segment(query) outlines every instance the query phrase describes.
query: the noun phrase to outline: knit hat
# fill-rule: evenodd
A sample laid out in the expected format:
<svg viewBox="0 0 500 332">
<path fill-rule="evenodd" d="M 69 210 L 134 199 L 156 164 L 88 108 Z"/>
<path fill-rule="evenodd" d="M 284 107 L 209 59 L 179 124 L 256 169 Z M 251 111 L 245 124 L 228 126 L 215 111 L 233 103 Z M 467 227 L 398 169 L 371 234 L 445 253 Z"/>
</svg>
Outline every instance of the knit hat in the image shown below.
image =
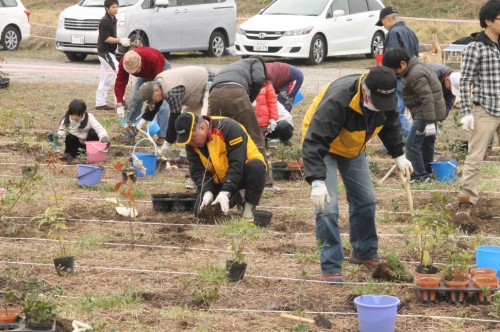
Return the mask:
<svg viewBox="0 0 500 332">
<path fill-rule="evenodd" d="M 150 82 L 146 82 L 141 85 L 137 94 L 136 99 L 144 102 L 147 103 L 150 110 L 154 110 L 155 104 L 153 101 L 153 97 L 155 84 L 153 81 L 148 81 Z"/>
<path fill-rule="evenodd" d="M 130 74 L 133 74 L 141 70 L 141 58 L 139 54 L 133 50 L 129 50 L 131 51 L 126 52 L 124 56 L 123 66 L 126 72 Z"/>
<path fill-rule="evenodd" d="M 394 111 L 397 107 L 397 100 L 396 91 L 397 79 L 394 71 L 387 67 L 383 66 L 373 66 L 370 70 L 365 79 L 365 83 L 370 92 L 370 98 L 377 109 L 381 111 Z"/>
</svg>

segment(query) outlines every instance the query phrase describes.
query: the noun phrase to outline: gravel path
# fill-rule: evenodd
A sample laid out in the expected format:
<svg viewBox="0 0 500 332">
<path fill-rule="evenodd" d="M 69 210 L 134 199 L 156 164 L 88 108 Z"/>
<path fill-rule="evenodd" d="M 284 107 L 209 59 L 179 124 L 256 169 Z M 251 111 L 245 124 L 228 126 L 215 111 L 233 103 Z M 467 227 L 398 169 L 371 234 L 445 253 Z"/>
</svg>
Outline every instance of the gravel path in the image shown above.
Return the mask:
<svg viewBox="0 0 500 332">
<path fill-rule="evenodd" d="M 20 81 L 41 81 L 65 83 L 72 83 L 72 82 L 97 84 L 99 80 L 99 72 L 100 64 L 96 57 L 92 57 L 83 62 L 69 62 L 68 60 L 54 59 L 43 59 L 20 57 L 16 57 L 14 53 L 9 53 L 7 64 L 0 64 L 1 71 L 8 71 L 10 78 Z M 335 68 L 320 66 L 310 66 L 295 64 L 304 74 L 303 92 L 315 93 L 321 89 L 325 84 L 342 76 L 366 71 L 366 68 Z M 221 60 L 214 60 L 218 63 L 210 63 L 205 56 L 202 61 L 202 66 L 212 69 L 216 72 L 222 68 L 225 64 L 240 59 L 237 57 L 226 57 L 227 61 L 223 64 Z M 196 65 L 196 59 L 177 57 L 171 61 L 174 68 L 189 65 Z M 342 63 L 336 64 L 333 65 L 342 66 Z"/>
</svg>

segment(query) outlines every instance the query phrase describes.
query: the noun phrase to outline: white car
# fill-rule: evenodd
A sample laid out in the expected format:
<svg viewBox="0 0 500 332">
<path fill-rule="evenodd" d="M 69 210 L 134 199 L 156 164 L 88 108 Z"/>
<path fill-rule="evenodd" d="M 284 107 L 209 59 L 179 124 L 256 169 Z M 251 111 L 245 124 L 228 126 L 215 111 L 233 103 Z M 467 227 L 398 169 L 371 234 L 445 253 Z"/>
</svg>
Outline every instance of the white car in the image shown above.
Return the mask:
<svg viewBox="0 0 500 332">
<path fill-rule="evenodd" d="M 369 57 L 374 57 L 384 44 L 386 31 L 381 27 L 375 25 L 379 18 L 380 11 L 385 5 L 379 0 L 275 0 L 259 13 L 240 25 L 237 31 L 235 42 L 235 54 L 243 56 L 257 55 L 269 57 L 302 58 L 307 59 L 308 64 L 315 65 L 320 63 L 328 56 L 335 56 L 359 54 L 365 54 Z"/>
<path fill-rule="evenodd" d="M 153 47 L 164 53 L 176 51 L 183 51 L 198 50 L 213 56 L 222 56 L 227 47 L 233 45 L 236 31 L 236 3 L 232 0 L 119 0 L 120 7 L 116 16 L 117 20 L 117 37 L 130 37 L 134 41 L 138 40 L 143 45 Z M 88 54 L 97 54 L 98 25 L 105 13 L 104 6 L 104 0 L 82 0 L 76 5 L 67 8 L 60 14 L 56 34 L 56 49 L 66 54 L 70 61 L 83 61 Z M 117 53 L 125 53 L 119 45 Z"/>
<path fill-rule="evenodd" d="M 20 0 L 0 0 L 0 29 L 1 35 L 0 44 L 5 50 L 14 51 L 18 49 L 21 41 L 29 40 L 31 28 L 29 21 L 30 12 L 23 5 Z"/>
</svg>

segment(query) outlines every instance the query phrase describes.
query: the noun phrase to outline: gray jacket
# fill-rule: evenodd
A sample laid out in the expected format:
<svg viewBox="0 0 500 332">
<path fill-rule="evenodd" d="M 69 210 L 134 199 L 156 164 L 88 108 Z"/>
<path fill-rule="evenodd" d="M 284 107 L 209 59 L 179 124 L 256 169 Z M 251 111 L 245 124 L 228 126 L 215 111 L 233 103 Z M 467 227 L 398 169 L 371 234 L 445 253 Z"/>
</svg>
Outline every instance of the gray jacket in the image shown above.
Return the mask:
<svg viewBox="0 0 500 332">
<path fill-rule="evenodd" d="M 414 120 L 424 120 L 428 123 L 433 123 L 437 121 L 443 121 L 446 117 L 446 108 L 442 90 L 441 84 L 435 73 L 429 66 L 418 61 L 417 57 L 412 57 L 410 60 L 406 69 L 402 74 L 403 83 L 402 88 L 403 100 L 410 111 L 411 115 Z"/>
</svg>

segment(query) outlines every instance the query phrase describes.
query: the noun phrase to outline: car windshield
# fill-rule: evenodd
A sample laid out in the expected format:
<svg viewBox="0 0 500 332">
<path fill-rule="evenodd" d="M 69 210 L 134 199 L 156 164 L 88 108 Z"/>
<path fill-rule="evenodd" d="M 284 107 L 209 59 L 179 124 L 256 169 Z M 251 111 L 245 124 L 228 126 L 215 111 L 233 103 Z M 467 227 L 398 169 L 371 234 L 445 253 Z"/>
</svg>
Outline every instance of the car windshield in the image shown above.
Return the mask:
<svg viewBox="0 0 500 332">
<path fill-rule="evenodd" d="M 278 0 L 273 3 L 260 14 L 265 15 L 294 15 L 313 16 L 317 16 L 321 14 L 325 8 L 329 0 L 310 0 L 306 1 L 302 0 Z"/>
<path fill-rule="evenodd" d="M 87 7 L 104 7 L 104 0 L 83 0 L 80 4 L 80 6 Z M 119 0 L 119 6 L 122 7 L 130 6 L 135 4 L 140 0 Z"/>
</svg>

